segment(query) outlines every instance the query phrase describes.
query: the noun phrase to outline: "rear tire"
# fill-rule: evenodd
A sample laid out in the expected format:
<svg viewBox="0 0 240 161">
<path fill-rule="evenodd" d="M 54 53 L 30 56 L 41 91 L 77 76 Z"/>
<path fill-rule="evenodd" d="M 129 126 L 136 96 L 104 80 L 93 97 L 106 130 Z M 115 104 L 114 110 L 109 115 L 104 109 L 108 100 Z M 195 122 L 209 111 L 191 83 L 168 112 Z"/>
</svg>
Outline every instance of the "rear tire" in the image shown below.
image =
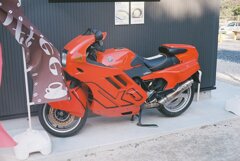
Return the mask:
<svg viewBox="0 0 240 161">
<path fill-rule="evenodd" d="M 172 101 L 167 105 L 165 106 L 163 105 L 157 109 L 166 116 L 169 117 L 175 117 L 180 115 L 188 109 L 192 102 L 194 97 L 194 82 L 191 87 L 190 87 L 182 93 L 182 99 L 181 96 Z M 177 106 L 174 106 L 175 105 Z"/>
<path fill-rule="evenodd" d="M 74 135 L 78 133 L 82 128 L 85 124 L 87 119 L 88 112 L 88 108 L 85 109 L 84 117 L 80 118 L 62 110 L 55 109 L 53 108 L 48 104 L 44 104 L 39 110 L 38 117 L 39 115 L 39 120 L 44 129 L 48 132 L 54 136 L 61 137 L 69 137 Z"/>
</svg>

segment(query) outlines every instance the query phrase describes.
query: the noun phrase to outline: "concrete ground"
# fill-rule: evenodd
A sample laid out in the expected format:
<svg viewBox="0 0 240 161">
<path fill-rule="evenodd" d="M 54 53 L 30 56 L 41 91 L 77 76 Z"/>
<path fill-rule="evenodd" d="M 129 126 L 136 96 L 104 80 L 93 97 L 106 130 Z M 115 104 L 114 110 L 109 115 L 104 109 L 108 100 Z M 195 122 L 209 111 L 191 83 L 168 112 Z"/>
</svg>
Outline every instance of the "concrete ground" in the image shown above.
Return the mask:
<svg viewBox="0 0 240 161">
<path fill-rule="evenodd" d="M 239 85 L 240 83 L 240 40 L 234 40 L 228 39 L 218 44 L 217 67 L 217 77 L 218 79 L 232 84 Z"/>
<path fill-rule="evenodd" d="M 83 130 L 76 136 L 68 138 L 59 138 L 51 136 L 53 146 L 53 150 L 51 154 L 47 156 L 43 156 L 38 153 L 31 155 L 28 161 L 96 161 L 123 161 L 127 160 L 147 161 L 151 160 L 155 161 L 180 160 L 190 160 L 195 161 L 208 160 L 220 160 L 222 155 L 222 160 L 229 160 L 240 154 L 240 153 L 233 154 L 239 149 L 235 147 L 240 146 L 240 142 L 236 138 L 240 134 L 239 129 L 235 129 L 235 125 L 231 132 L 229 125 L 229 130 L 225 129 L 224 125 L 213 126 L 217 123 L 237 118 L 237 116 L 225 110 L 225 103 L 235 95 L 240 95 L 240 87 L 218 81 L 216 90 L 212 91 L 211 99 L 206 97 L 208 94 L 202 93 L 199 103 L 194 101 L 190 108 L 185 113 L 178 117 L 172 118 L 165 117 L 156 110 L 149 110 L 144 112 L 143 123 L 154 123 L 158 124 L 159 128 L 147 127 L 140 127 L 136 126 L 136 122 L 129 122 L 130 117 L 116 118 L 107 118 L 99 117 L 89 118 Z M 27 119 L 16 119 L 2 122 L 9 133 L 13 136 L 26 130 L 27 126 Z M 12 149 L 0 149 L 0 161 L 16 161 Z M 33 127 L 36 129 L 42 129 L 36 117 L 33 117 Z"/>
<path fill-rule="evenodd" d="M 68 160 L 75 161 L 125 161 L 123 160 L 132 161 L 239 161 L 240 159 L 240 118 L 226 121 L 216 124 L 208 125 L 176 133 L 158 137 L 150 139 L 135 143 L 123 145 L 118 147 L 114 149 L 110 149 L 102 151 L 90 151 L 85 154 L 79 154 L 79 156 Z"/>
</svg>

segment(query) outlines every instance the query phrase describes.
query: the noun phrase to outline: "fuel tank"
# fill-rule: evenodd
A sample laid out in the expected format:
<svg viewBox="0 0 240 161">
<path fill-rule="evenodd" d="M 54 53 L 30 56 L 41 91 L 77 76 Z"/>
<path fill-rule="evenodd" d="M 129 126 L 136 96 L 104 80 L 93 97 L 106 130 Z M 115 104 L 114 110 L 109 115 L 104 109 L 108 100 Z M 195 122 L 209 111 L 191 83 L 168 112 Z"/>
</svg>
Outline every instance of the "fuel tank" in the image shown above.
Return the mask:
<svg viewBox="0 0 240 161">
<path fill-rule="evenodd" d="M 119 68 L 123 70 L 127 70 L 132 68 L 131 64 L 135 57 L 136 56 L 134 52 L 126 48 L 109 48 L 111 49 L 107 49 L 103 52 L 98 52 L 97 55 L 97 60 L 98 62 L 103 64 L 107 66 L 110 66 Z"/>
</svg>

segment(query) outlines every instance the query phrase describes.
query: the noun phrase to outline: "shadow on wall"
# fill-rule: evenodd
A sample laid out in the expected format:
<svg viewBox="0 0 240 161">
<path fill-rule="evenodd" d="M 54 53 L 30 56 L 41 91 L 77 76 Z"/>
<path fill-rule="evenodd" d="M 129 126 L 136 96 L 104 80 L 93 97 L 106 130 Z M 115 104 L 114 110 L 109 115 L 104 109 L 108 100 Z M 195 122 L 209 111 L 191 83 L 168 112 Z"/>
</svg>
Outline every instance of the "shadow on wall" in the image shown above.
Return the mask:
<svg viewBox="0 0 240 161">
<path fill-rule="evenodd" d="M 186 19 L 186 17 L 199 18 L 203 15 L 205 10 L 210 10 L 218 14 L 219 10 L 219 6 L 216 6 L 216 3 L 217 4 L 215 0 L 161 0 L 161 2 L 155 4 L 159 6 L 159 10 L 156 11 L 156 15 L 161 16 L 163 13 L 169 17 L 167 18 L 171 18 L 178 21 L 181 20 Z"/>
</svg>

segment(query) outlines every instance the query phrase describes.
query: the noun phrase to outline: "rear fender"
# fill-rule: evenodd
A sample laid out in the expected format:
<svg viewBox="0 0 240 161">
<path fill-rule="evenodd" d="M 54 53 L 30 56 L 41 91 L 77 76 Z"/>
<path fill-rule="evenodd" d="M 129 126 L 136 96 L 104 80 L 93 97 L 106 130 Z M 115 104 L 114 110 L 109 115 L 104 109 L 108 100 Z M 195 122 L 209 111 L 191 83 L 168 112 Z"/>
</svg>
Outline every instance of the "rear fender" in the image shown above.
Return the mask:
<svg viewBox="0 0 240 161">
<path fill-rule="evenodd" d="M 63 110 L 70 113 L 71 114 L 79 117 L 83 117 L 85 113 L 85 109 L 87 108 L 87 92 L 84 88 L 76 87 L 75 88 L 69 89 L 69 93 L 70 99 L 68 100 L 61 101 L 49 103 L 49 105 L 53 108 L 61 110 Z"/>
<path fill-rule="evenodd" d="M 192 80 L 193 78 L 194 82 L 198 83 L 202 82 L 201 81 L 199 77 L 199 71 L 197 72 L 192 75 Z"/>
<path fill-rule="evenodd" d="M 200 68 L 200 67 L 197 61 L 193 60 L 194 61 L 191 61 L 173 66 L 159 71 L 154 72 L 150 74 L 146 75 L 141 78 L 144 80 L 150 80 L 160 78 L 166 80 L 167 82 L 166 90 L 174 88 L 177 84 L 183 82 L 193 76 Z"/>
</svg>

